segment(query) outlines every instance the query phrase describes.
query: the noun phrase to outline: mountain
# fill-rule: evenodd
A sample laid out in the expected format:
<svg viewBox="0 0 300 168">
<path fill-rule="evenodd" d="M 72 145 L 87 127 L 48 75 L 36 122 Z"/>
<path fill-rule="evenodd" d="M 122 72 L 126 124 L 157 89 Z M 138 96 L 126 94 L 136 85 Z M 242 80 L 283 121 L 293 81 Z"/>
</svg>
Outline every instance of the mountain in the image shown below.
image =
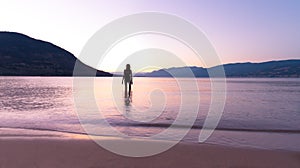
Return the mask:
<svg viewBox="0 0 300 168">
<path fill-rule="evenodd" d="M 34 39 L 30 37 L 19 33 L 9 32 L 0 32 L 0 76 L 73 76 L 73 70 L 77 59 L 73 54 L 51 43 Z M 284 60 L 280 61 L 272 61 L 260 63 L 236 63 L 223 65 L 227 77 L 300 77 L 300 60 Z M 156 77 L 172 77 L 172 75 L 178 77 L 209 77 L 207 70 L 213 70 L 219 66 L 217 66 L 206 69 L 207 68 L 198 67 L 192 66 L 194 67 L 175 67 L 166 69 L 162 69 L 148 73 L 139 73 L 135 76 Z M 78 60 L 77 66 L 78 66 L 80 70 L 75 76 L 89 76 L 94 69 L 84 64 Z M 97 76 L 112 76 L 112 74 L 97 70 Z"/>
<path fill-rule="evenodd" d="M 72 76 L 75 63 L 77 59 L 74 55 L 67 51 L 55 45 L 48 42 L 43 41 L 34 39 L 30 37 L 19 33 L 11 32 L 0 32 L 0 76 Z M 78 64 L 81 70 L 77 76 L 86 76 L 90 74 L 94 69 L 86 65 L 79 61 Z M 112 76 L 112 74 L 102 71 L 97 71 L 97 76 Z"/>
<path fill-rule="evenodd" d="M 252 63 L 248 62 L 246 63 L 242 63 L 224 64 L 223 67 L 227 78 L 228 77 L 300 77 L 300 60 L 282 60 L 280 61 L 272 61 L 260 63 Z M 193 66 L 194 67 L 176 67 L 158 70 L 147 73 L 140 73 L 135 76 L 156 77 L 170 77 L 174 76 L 179 77 L 209 77 L 207 70 L 212 71 L 220 66 L 208 68 L 197 67 Z"/>
</svg>

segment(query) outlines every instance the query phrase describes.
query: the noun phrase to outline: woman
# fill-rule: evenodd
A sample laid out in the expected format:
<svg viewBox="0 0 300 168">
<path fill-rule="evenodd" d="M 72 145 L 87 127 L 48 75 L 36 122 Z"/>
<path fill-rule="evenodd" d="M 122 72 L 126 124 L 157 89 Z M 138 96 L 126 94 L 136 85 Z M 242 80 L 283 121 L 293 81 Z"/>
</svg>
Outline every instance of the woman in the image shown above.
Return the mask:
<svg viewBox="0 0 300 168">
<path fill-rule="evenodd" d="M 122 81 L 122 85 L 124 80 L 125 80 L 125 97 L 127 97 L 127 85 L 129 85 L 129 96 L 130 98 L 131 90 L 131 84 L 133 84 L 132 79 L 132 72 L 130 68 L 130 64 L 127 64 L 126 66 L 126 70 L 125 68 Z"/>
</svg>

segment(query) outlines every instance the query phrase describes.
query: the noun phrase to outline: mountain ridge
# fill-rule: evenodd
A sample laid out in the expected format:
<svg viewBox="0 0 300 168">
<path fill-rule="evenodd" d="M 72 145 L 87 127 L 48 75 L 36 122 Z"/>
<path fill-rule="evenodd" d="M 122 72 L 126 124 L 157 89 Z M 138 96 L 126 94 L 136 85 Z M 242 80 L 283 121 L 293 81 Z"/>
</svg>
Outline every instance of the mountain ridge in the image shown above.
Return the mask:
<svg viewBox="0 0 300 168">
<path fill-rule="evenodd" d="M 49 42 L 33 38 L 23 34 L 15 32 L 0 32 L 0 76 L 81 76 L 91 76 L 96 72 L 95 76 L 123 76 L 114 72 L 114 74 L 94 69 L 86 65 L 76 58 L 73 54 L 66 50 Z M 281 60 L 269 61 L 258 63 L 244 62 L 232 63 L 206 68 L 194 66 L 165 68 L 150 72 L 138 73 L 134 76 L 155 77 L 172 77 L 171 73 L 177 77 L 209 77 L 208 71 L 223 65 L 227 77 L 300 77 L 300 59 L 290 59 L 288 60 Z M 73 74 L 75 63 L 79 71 Z"/>
<path fill-rule="evenodd" d="M 92 72 L 95 72 L 95 75 L 100 76 L 113 76 L 110 73 L 94 69 L 86 65 L 76 58 L 73 54 L 66 50 L 56 45 L 46 41 L 35 39 L 26 35 L 20 33 L 14 32 L 0 32 L 0 75 L 3 76 L 73 76 L 73 71 L 75 62 L 80 69 L 80 72 L 75 75 L 80 76 L 91 76 Z"/>
<path fill-rule="evenodd" d="M 218 65 L 213 67 L 207 68 L 200 67 L 194 66 L 174 67 L 161 69 L 146 73 L 137 73 L 136 76 L 153 77 L 172 77 L 172 75 L 175 77 L 209 77 L 208 71 L 212 71 L 217 68 L 223 66 L 226 77 L 296 77 L 296 78 L 300 77 L 300 59 L 291 59 L 287 60 L 283 60 L 269 61 L 258 63 L 244 62 L 246 63 L 230 63 L 222 65 Z M 218 77 L 223 77 L 221 76 L 215 76 Z"/>
</svg>

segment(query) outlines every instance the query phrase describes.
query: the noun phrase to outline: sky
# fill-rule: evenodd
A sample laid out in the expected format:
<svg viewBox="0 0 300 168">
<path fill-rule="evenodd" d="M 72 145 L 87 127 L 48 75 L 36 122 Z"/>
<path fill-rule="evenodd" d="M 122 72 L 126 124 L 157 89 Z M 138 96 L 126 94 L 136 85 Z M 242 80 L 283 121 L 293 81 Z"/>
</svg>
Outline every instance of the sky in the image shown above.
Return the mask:
<svg viewBox="0 0 300 168">
<path fill-rule="evenodd" d="M 132 14 L 148 11 L 154 11 L 172 14 L 176 15 L 187 20 L 202 30 L 213 45 L 218 55 L 223 63 L 242 62 L 258 62 L 274 60 L 291 59 L 300 59 L 300 0 L 108 0 L 42 0 L 0 0 L 0 31 L 6 31 L 19 32 L 35 38 L 50 42 L 63 48 L 78 56 L 86 43 L 93 34 L 103 26 L 118 18 Z M 103 69 L 110 71 L 108 67 Z M 193 60 L 191 62 L 187 64 L 193 64 Z"/>
</svg>

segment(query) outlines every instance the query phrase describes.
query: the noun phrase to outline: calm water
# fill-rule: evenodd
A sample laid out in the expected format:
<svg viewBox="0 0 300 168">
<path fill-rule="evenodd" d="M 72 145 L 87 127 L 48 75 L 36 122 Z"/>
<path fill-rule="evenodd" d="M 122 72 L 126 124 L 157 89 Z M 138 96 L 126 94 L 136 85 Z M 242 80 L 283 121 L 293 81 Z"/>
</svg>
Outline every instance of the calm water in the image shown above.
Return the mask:
<svg viewBox="0 0 300 168">
<path fill-rule="evenodd" d="M 123 87 L 119 78 L 75 78 L 83 81 L 94 80 L 94 88 L 81 85 L 73 88 L 73 78 L 55 77 L 1 77 L 0 82 L 0 128 L 19 128 L 73 132 L 78 133 L 85 133 L 79 122 L 78 115 L 84 118 L 85 128 L 92 130 L 101 128 L 101 132 L 95 130 L 95 134 L 104 135 L 112 135 L 109 127 L 104 126 L 103 121 L 107 121 L 113 128 L 126 135 L 142 137 L 147 137 L 160 133 L 172 124 L 181 110 L 185 113 L 180 123 L 176 126 L 177 132 L 186 127 L 184 122 L 192 118 L 190 111 L 195 110 L 195 102 L 200 102 L 198 114 L 193 128 L 185 137 L 183 141 L 198 142 L 198 137 L 209 109 L 211 101 L 211 85 L 209 79 L 196 79 L 197 88 L 193 86 L 193 79 L 179 79 L 184 86 L 180 88 L 176 80 L 169 78 L 135 78 L 131 100 L 124 97 Z M 273 149 L 280 149 L 300 151 L 300 79 L 274 79 L 251 78 L 247 79 L 227 79 L 227 95 L 224 112 L 216 130 L 206 143 L 211 143 L 235 146 L 251 147 Z M 165 138 L 169 140 L 173 138 L 176 131 L 168 134 Z M 92 99 L 85 95 L 90 92 L 94 94 Z M 74 102 L 74 97 L 80 97 L 80 102 Z M 182 96 L 189 98 L 181 104 Z M 196 93 L 200 94 L 200 100 L 197 99 Z"/>
</svg>

